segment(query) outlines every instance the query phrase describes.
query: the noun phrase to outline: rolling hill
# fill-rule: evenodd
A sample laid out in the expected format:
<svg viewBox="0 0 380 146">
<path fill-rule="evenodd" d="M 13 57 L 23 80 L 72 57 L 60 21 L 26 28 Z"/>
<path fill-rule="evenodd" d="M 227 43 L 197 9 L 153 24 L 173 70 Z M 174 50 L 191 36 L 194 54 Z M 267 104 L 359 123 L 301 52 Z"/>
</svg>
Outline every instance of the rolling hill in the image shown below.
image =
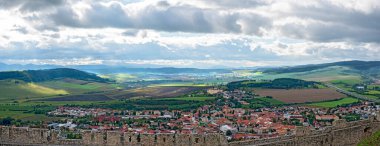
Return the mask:
<svg viewBox="0 0 380 146">
<path fill-rule="evenodd" d="M 105 79 L 98 76 L 94 74 L 89 73 L 74 69 L 66 68 L 56 68 L 58 69 L 37 70 L 16 71 L 12 71 L 0 72 L 0 80 L 13 79 L 20 80 L 26 82 L 40 82 L 52 80 L 56 79 L 69 78 L 88 81 L 105 82 L 110 81 L 107 79 Z"/>
<path fill-rule="evenodd" d="M 374 70 L 378 68 L 380 68 L 380 61 L 342 61 L 344 62 L 339 62 L 320 64 L 305 65 L 289 67 L 285 67 L 266 69 L 265 72 L 284 73 L 304 72 L 309 71 L 326 68 L 329 67 L 338 66 L 347 67 L 356 70 L 365 72 L 367 71 Z"/>
<path fill-rule="evenodd" d="M 75 94 L 81 94 L 116 89 L 116 85 L 112 84 L 113 82 L 107 79 L 102 78 L 94 74 L 89 73 L 74 69 L 66 68 L 56 68 L 58 69 L 35 70 L 18 71 L 14 71 L 0 72 L 0 101 L 7 101 L 26 100 L 30 99 L 51 97 L 58 96 L 70 95 Z"/>
</svg>

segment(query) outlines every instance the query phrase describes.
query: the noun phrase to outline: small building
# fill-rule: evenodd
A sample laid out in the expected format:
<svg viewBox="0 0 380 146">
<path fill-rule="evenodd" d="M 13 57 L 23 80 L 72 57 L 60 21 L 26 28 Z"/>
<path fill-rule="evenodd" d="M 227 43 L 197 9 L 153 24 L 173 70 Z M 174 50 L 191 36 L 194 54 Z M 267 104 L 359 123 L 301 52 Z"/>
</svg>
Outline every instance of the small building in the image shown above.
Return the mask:
<svg viewBox="0 0 380 146">
<path fill-rule="evenodd" d="M 327 120 L 325 121 L 335 120 L 339 120 L 339 117 L 335 115 L 316 115 L 316 120 L 320 121 Z"/>
</svg>

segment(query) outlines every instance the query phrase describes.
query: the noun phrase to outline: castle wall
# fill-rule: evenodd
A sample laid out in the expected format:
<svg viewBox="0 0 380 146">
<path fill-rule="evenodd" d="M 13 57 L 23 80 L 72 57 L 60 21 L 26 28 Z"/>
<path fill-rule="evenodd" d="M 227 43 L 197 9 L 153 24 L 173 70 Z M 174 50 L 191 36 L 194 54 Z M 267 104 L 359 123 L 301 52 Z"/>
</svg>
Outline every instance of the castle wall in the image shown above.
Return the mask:
<svg viewBox="0 0 380 146">
<path fill-rule="evenodd" d="M 352 146 L 357 145 L 360 141 L 362 139 L 369 136 L 380 129 L 380 121 L 370 119 L 368 120 L 364 120 L 352 122 L 347 122 L 343 120 L 339 120 L 334 122 L 333 126 L 324 128 L 323 130 L 311 130 L 306 127 L 297 127 L 295 135 L 291 136 L 273 138 L 267 139 L 253 140 L 233 142 L 228 143 L 231 146 L 251 145 L 266 146 L 323 146 L 327 145 L 336 146 Z"/>
<path fill-rule="evenodd" d="M 297 127 L 295 135 L 264 139 L 230 142 L 228 143 L 224 135 L 215 133 L 211 134 L 141 134 L 129 133 L 118 131 L 90 131 L 86 130 L 82 131 L 82 139 L 73 140 L 65 139 L 60 139 L 57 132 L 53 130 L 30 128 L 19 128 L 3 126 L 0 126 L 0 145 L 84 145 L 99 146 L 103 145 L 116 146 L 175 146 L 234 146 L 247 145 L 270 146 L 322 146 L 326 145 L 339 146 L 346 146 L 355 145 L 363 138 L 369 136 L 378 130 L 380 130 L 380 121 L 377 119 L 370 119 L 353 122 L 348 122 L 341 120 L 335 121 L 331 127 L 327 127 L 322 130 L 311 130 L 306 127 Z"/>
<path fill-rule="evenodd" d="M 129 133 L 117 131 L 90 131 L 88 130 L 82 131 L 82 139 L 60 139 L 57 132 L 53 130 L 43 129 L 39 129 L 20 127 L 14 127 L 0 126 L 0 145 L 82 145 L 101 146 L 105 145 L 114 146 L 178 146 L 223 146 L 227 145 L 227 141 L 223 134 L 207 134 L 203 135 L 193 134 L 141 134 Z"/>
</svg>

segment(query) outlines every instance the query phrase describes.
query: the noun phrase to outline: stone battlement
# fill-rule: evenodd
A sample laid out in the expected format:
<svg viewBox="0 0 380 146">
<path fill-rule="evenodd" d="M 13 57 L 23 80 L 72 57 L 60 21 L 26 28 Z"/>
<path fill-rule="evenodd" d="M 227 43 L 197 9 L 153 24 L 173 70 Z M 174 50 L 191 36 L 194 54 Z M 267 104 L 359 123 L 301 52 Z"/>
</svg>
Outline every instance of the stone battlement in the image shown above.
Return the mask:
<svg viewBox="0 0 380 146">
<path fill-rule="evenodd" d="M 324 128 L 321 130 L 312 130 L 307 127 L 297 127 L 295 135 L 253 140 L 228 142 L 223 134 L 216 133 L 204 134 L 139 134 L 116 131 L 96 131 L 82 130 L 82 139 L 71 140 L 69 139 L 59 139 L 57 131 L 53 130 L 32 128 L 0 126 L 0 145 L 92 145 L 107 145 L 111 146 L 116 145 L 123 145 L 127 146 L 131 145 L 150 146 L 228 146 L 252 145 L 265 146 L 306 146 L 321 146 L 326 145 L 339 146 L 356 145 L 361 139 L 370 135 L 380 129 L 380 122 L 378 118 L 369 118 L 371 119 L 352 122 L 347 122 L 343 120 L 334 121 L 333 126 Z"/>
<path fill-rule="evenodd" d="M 26 145 L 92 145 L 108 145 L 112 146 L 121 145 L 129 146 L 133 145 L 150 146 L 213 146 L 217 145 L 222 146 L 227 145 L 227 141 L 224 135 L 218 133 L 202 134 L 138 134 L 125 132 L 113 131 L 98 131 L 98 132 L 86 130 L 82 131 L 82 139 L 58 139 L 58 132 L 54 130 L 42 129 L 19 127 L 8 127 L 4 126 L 0 128 L 0 145 L 4 144 L 13 145 L 19 144 Z"/>
<path fill-rule="evenodd" d="M 333 122 L 333 126 L 327 127 L 320 130 L 312 130 L 307 127 L 297 127 L 296 130 L 295 135 L 264 139 L 255 140 L 239 141 L 229 143 L 230 146 L 252 145 L 263 146 L 322 146 L 326 145 L 337 146 L 352 146 L 356 145 L 362 139 L 369 136 L 380 129 L 380 121 L 376 118 L 369 118 L 371 119 L 351 122 L 348 122 L 344 120 L 338 120 Z"/>
</svg>

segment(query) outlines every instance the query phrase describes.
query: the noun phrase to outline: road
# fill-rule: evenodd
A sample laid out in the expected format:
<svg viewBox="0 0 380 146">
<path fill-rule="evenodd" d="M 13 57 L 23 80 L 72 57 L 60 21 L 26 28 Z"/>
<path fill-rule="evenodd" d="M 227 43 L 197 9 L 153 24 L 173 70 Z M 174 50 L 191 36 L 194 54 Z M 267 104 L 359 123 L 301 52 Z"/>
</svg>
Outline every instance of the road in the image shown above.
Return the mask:
<svg viewBox="0 0 380 146">
<path fill-rule="evenodd" d="M 379 102 L 380 102 L 380 100 L 372 99 L 371 99 L 359 94 L 347 91 L 338 87 L 334 85 L 329 83 L 325 83 L 325 85 L 331 88 L 333 88 L 337 90 L 339 92 L 353 97 L 364 100 L 368 101 Z"/>
</svg>

